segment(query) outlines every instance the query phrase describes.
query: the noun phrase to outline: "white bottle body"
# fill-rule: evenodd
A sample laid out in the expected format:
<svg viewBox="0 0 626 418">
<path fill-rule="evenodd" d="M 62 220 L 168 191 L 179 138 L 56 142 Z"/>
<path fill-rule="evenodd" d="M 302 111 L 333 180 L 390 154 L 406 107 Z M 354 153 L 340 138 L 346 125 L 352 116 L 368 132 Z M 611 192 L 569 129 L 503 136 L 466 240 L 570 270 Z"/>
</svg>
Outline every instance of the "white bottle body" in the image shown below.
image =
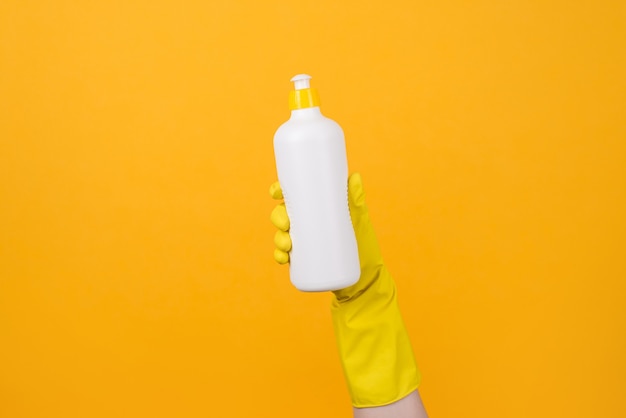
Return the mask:
<svg viewBox="0 0 626 418">
<path fill-rule="evenodd" d="M 302 291 L 324 291 L 345 288 L 357 282 L 360 276 L 360 269 L 357 244 L 349 213 L 347 188 L 348 172 L 344 135 L 340 126 L 332 120 L 323 116 L 318 107 L 292 110 L 291 118 L 279 127 L 274 137 L 274 147 L 278 177 L 282 189 L 288 215 L 290 219 L 290 233 L 292 244 L 290 255 L 290 279 L 294 286 Z"/>
</svg>

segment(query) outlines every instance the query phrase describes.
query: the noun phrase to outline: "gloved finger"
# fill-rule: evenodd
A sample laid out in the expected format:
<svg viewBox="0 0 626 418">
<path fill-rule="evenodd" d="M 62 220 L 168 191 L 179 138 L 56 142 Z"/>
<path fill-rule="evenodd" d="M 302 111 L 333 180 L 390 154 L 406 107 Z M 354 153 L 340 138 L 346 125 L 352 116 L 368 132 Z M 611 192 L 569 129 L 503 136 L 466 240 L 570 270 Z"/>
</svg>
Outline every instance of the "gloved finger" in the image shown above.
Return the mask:
<svg viewBox="0 0 626 418">
<path fill-rule="evenodd" d="M 276 248 L 274 251 L 274 260 L 280 264 L 285 264 L 289 262 L 289 254 Z"/>
<path fill-rule="evenodd" d="M 288 231 L 290 227 L 290 222 L 289 218 L 287 214 L 286 208 L 284 203 L 281 203 L 274 208 L 271 214 L 270 219 L 273 225 L 282 231 Z"/>
<path fill-rule="evenodd" d="M 290 251 L 292 246 L 292 242 L 290 236 L 288 232 L 280 231 L 280 230 L 275 233 L 274 242 L 276 247 L 280 250 L 285 252 L 289 252 Z"/>
<path fill-rule="evenodd" d="M 278 200 L 283 199 L 282 188 L 281 190 L 280 183 L 276 180 L 270 187 L 269 191 L 270 195 L 273 199 Z"/>
</svg>

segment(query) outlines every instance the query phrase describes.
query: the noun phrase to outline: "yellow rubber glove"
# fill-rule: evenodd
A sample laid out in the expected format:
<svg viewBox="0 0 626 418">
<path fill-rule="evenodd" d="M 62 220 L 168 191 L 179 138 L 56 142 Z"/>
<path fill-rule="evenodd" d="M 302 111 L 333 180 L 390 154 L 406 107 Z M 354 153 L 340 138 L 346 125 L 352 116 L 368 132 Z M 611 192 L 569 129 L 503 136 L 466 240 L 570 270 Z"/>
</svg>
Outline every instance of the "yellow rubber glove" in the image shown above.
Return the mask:
<svg viewBox="0 0 626 418">
<path fill-rule="evenodd" d="M 358 408 L 382 406 L 398 401 L 418 388 L 420 380 L 420 374 L 415 361 L 409 338 L 398 307 L 395 283 L 384 264 L 367 209 L 361 176 L 357 172 L 348 179 L 349 208 L 358 246 L 361 269 L 361 277 L 355 285 L 334 292 L 331 311 L 340 357 L 346 378 L 353 405 Z M 276 233 L 274 257 L 279 264 L 287 264 L 292 243 L 288 233 L 290 224 L 284 203 L 279 203 L 271 213 L 271 221 L 279 229 Z M 281 185 L 277 182 L 270 187 L 270 194 L 275 199 L 282 199 Z"/>
</svg>

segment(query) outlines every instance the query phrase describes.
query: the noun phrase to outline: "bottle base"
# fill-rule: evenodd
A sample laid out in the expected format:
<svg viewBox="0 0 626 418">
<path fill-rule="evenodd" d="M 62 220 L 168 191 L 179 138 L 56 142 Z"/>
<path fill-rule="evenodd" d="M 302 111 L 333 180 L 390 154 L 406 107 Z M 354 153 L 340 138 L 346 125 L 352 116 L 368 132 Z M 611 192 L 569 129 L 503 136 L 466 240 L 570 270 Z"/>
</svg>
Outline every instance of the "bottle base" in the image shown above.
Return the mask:
<svg viewBox="0 0 626 418">
<path fill-rule="evenodd" d="M 299 283 L 297 284 L 292 282 L 293 285 L 299 290 L 303 292 L 309 292 L 313 293 L 318 292 L 322 292 L 339 290 L 353 285 L 358 282 L 358 276 L 357 279 L 348 281 L 344 280 L 338 281 L 327 282 L 305 283 L 307 284 Z"/>
</svg>

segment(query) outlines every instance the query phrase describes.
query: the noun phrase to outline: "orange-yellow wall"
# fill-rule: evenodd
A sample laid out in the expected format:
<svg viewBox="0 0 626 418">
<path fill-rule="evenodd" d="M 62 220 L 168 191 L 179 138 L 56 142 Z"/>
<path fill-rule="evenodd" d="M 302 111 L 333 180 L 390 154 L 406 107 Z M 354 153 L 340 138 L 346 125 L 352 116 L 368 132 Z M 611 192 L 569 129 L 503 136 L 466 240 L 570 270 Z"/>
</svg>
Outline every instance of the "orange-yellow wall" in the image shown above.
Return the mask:
<svg viewBox="0 0 626 418">
<path fill-rule="evenodd" d="M 345 127 L 351 171 L 361 171 L 385 258 L 398 284 L 403 311 L 423 374 L 422 397 L 432 417 L 625 417 L 626 367 L 626 9 L 622 1 L 255 1 L 5 1 L 0 2 L 0 417 L 348 417 L 352 413 L 335 349 L 329 314 L 329 294 L 301 294 L 289 285 L 287 269 L 274 264 L 268 185 L 275 180 L 272 139 L 275 128 L 288 117 L 289 77 L 300 72 L 310 73 L 321 95 L 323 111 Z"/>
</svg>

